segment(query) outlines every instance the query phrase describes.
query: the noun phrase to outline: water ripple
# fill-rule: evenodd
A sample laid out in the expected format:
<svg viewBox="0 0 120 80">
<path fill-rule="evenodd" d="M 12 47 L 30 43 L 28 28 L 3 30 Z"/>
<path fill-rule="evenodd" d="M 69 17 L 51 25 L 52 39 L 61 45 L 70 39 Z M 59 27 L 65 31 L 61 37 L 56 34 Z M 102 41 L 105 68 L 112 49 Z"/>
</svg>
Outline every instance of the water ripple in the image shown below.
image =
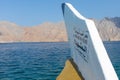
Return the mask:
<svg viewBox="0 0 120 80">
<path fill-rule="evenodd" d="M 61 42 L 63 43 L 21 43 L 5 44 L 1 44 L 0 47 L 0 80 L 55 80 L 56 78 L 63 68 L 66 60 L 70 57 L 70 51 L 68 43 L 67 43 Z M 108 52 L 112 62 L 119 77 L 120 75 L 120 53 L 119 49 L 120 45 L 120 41 L 119 43 L 119 47 L 117 43 L 117 47 L 114 43 L 105 43 L 106 48 Z M 113 54 L 114 52 L 114 56 Z"/>
</svg>

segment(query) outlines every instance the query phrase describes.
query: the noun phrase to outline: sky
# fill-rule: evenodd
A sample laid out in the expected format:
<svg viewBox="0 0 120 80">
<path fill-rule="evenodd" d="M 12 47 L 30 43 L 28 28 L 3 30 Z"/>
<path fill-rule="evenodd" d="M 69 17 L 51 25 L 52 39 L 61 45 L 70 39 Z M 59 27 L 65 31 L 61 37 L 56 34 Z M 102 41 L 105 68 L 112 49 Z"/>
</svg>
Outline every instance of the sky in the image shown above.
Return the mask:
<svg viewBox="0 0 120 80">
<path fill-rule="evenodd" d="M 7 21 L 15 23 L 18 25 L 22 26 L 26 26 L 30 27 L 31 26 L 35 26 L 45 22 L 54 22 L 54 23 L 58 22 L 63 21 L 63 18 L 61 6 L 62 3 L 67 2 L 71 3 L 82 15 L 88 18 L 103 19 L 101 18 L 108 17 L 120 17 L 120 0 L 0 0 L 0 21 Z"/>
</svg>

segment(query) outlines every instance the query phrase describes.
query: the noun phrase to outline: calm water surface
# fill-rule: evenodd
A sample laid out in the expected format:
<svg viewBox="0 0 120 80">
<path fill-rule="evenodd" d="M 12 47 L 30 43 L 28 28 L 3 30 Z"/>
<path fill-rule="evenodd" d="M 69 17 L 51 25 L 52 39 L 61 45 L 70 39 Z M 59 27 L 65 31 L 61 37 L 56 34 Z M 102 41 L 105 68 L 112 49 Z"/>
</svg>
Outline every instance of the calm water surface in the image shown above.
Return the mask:
<svg viewBox="0 0 120 80">
<path fill-rule="evenodd" d="M 0 80 L 55 80 L 58 74 L 60 73 L 64 66 L 65 61 L 70 57 L 70 50 L 69 46 L 67 42 L 61 42 L 59 43 L 8 43 L 0 44 Z M 104 42 L 105 46 L 108 52 L 112 62 L 114 66 L 118 76 L 120 77 L 120 42 Z"/>
</svg>

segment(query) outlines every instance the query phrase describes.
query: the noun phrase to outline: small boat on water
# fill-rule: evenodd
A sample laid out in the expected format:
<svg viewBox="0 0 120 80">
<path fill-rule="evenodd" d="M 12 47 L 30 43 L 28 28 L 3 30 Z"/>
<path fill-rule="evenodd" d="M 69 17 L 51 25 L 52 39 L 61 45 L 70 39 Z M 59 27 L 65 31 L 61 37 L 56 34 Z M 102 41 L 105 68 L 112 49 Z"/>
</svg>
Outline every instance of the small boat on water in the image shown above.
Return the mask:
<svg viewBox="0 0 120 80">
<path fill-rule="evenodd" d="M 60 74 L 57 78 L 56 80 L 118 80 L 118 78 L 111 62 L 101 39 L 95 25 L 93 21 L 82 16 L 71 4 L 67 3 L 63 3 L 62 5 L 62 9 L 65 22 L 66 28 L 68 34 L 68 38 L 71 50 L 71 55 L 72 59 L 67 60 L 64 68 Z"/>
</svg>

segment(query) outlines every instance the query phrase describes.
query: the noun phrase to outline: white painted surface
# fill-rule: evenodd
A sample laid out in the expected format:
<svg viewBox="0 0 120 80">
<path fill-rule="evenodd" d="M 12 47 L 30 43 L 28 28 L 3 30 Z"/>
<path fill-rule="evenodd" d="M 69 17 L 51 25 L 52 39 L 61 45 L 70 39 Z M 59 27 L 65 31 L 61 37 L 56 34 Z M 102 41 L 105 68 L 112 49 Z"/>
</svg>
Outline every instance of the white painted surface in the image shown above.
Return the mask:
<svg viewBox="0 0 120 80">
<path fill-rule="evenodd" d="M 80 71 L 85 79 L 86 80 L 118 80 L 118 78 L 114 69 L 109 58 L 102 42 L 102 40 L 101 40 L 95 25 L 94 22 L 88 19 L 87 19 L 80 14 L 76 9 L 74 9 L 72 5 L 68 3 L 66 3 L 62 5 L 64 18 L 65 20 L 66 28 L 67 26 L 68 38 L 70 43 L 71 51 L 71 55 L 74 61 L 77 65 Z"/>
</svg>

